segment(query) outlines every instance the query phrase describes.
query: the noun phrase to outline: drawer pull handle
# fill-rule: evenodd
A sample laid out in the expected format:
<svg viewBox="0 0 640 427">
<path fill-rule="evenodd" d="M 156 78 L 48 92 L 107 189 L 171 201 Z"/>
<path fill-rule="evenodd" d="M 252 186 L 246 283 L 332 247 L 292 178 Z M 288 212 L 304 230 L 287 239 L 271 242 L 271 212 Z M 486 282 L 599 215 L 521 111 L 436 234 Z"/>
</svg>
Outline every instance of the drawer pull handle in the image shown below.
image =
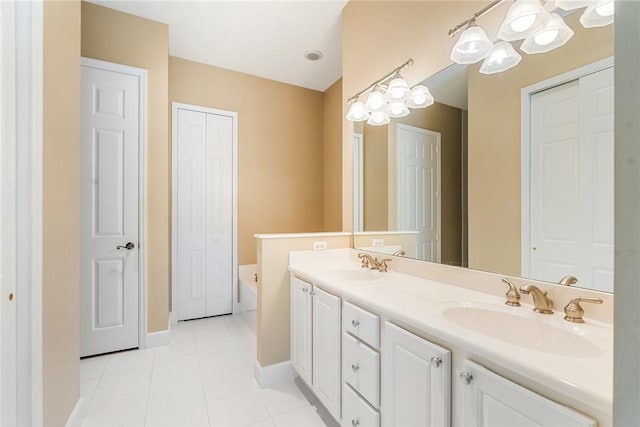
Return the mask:
<svg viewBox="0 0 640 427">
<path fill-rule="evenodd" d="M 359 420 L 355 419 L 352 419 L 352 423 L 351 423 L 353 427 L 358 427 L 360 423 Z"/>
<path fill-rule="evenodd" d="M 360 323 L 358 320 L 352 320 L 351 324 L 352 324 L 353 327 L 358 327 Z"/>
<path fill-rule="evenodd" d="M 442 362 L 442 360 L 438 357 L 435 356 L 430 359 L 431 364 L 438 368 L 441 366 Z"/>
<path fill-rule="evenodd" d="M 359 369 L 359 365 L 355 364 L 352 364 L 351 367 L 354 372 L 358 371 Z"/>
<path fill-rule="evenodd" d="M 307 288 L 303 288 L 303 293 L 307 293 L 308 291 L 308 289 Z"/>
<path fill-rule="evenodd" d="M 473 378 L 472 374 L 468 372 L 461 372 L 460 375 L 459 375 L 462 381 L 465 385 L 469 385 L 472 382 Z"/>
<path fill-rule="evenodd" d="M 314 296 L 315 294 L 315 293 L 312 289 L 309 293 L 309 295 Z"/>
</svg>

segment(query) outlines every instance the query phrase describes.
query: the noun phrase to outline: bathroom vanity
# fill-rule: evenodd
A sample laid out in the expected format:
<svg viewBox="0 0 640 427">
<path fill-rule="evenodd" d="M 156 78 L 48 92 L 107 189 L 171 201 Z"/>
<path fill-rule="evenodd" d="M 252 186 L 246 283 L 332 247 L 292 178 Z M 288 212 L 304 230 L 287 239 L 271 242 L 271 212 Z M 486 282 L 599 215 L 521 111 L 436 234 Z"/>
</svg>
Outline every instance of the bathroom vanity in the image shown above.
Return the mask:
<svg viewBox="0 0 640 427">
<path fill-rule="evenodd" d="M 291 364 L 334 417 L 344 426 L 529 426 L 611 426 L 613 333 L 612 324 L 590 319 L 587 310 L 586 323 L 578 324 L 565 321 L 562 308 L 566 302 L 558 300 L 553 314 L 537 314 L 524 294 L 521 307 L 507 306 L 503 297 L 394 271 L 392 262 L 388 273 L 362 268 L 355 249 L 322 252 L 292 252 L 290 258 L 291 290 Z"/>
</svg>

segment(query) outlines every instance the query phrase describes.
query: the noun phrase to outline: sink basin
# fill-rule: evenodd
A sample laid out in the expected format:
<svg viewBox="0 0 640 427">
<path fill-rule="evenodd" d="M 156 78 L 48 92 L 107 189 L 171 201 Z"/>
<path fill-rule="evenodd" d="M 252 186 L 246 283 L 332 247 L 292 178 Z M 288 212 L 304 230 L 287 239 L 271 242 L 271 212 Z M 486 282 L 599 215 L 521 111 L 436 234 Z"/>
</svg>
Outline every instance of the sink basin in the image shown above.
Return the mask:
<svg viewBox="0 0 640 427">
<path fill-rule="evenodd" d="M 572 330 L 573 325 L 568 325 L 567 329 L 550 324 L 545 318 L 536 319 L 513 313 L 498 306 L 482 305 L 478 304 L 471 306 L 455 306 L 443 309 L 442 315 L 450 322 L 474 332 L 506 343 L 561 356 L 588 358 L 600 357 L 602 353 L 601 349 L 595 344 L 582 336 L 577 332 Z M 535 314 L 535 316 L 546 316 Z"/>
<path fill-rule="evenodd" d="M 330 275 L 332 278 L 351 281 L 366 281 L 379 279 L 381 273 L 368 269 L 343 268 L 331 270 L 326 272 L 326 274 Z"/>
</svg>

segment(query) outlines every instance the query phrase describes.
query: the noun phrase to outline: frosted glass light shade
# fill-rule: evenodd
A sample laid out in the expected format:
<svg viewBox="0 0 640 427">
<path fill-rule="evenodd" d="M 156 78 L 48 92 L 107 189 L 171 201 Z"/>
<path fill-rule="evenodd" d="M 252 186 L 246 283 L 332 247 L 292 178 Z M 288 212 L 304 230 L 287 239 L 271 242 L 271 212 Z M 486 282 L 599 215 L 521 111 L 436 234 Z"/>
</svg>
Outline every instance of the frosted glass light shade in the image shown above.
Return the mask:
<svg viewBox="0 0 640 427">
<path fill-rule="evenodd" d="M 407 106 L 414 109 L 428 107 L 434 103 L 434 98 L 427 87 L 423 85 L 419 85 L 412 88 L 411 96 L 407 102 Z"/>
<path fill-rule="evenodd" d="M 395 101 L 388 104 L 387 111 L 389 117 L 403 117 L 408 116 L 410 112 L 407 106 L 405 101 Z"/>
<path fill-rule="evenodd" d="M 493 45 L 486 32 L 481 27 L 475 26 L 471 26 L 462 33 L 453 48 L 450 57 L 451 60 L 459 64 L 473 64 L 485 58 L 490 52 Z"/>
<path fill-rule="evenodd" d="M 485 59 L 479 71 L 484 74 L 492 74 L 502 72 L 516 66 L 520 62 L 522 58 L 509 42 L 500 41 L 495 43 L 492 51 L 489 56 Z"/>
<path fill-rule="evenodd" d="M 388 124 L 390 121 L 390 119 L 388 115 L 385 111 L 377 111 L 372 113 L 367 121 L 367 125 L 368 124 L 376 126 Z"/>
<path fill-rule="evenodd" d="M 369 95 L 366 102 L 366 107 L 367 111 L 372 112 L 380 111 L 384 109 L 385 105 L 385 96 L 382 90 L 379 86 L 376 86 Z"/>
<path fill-rule="evenodd" d="M 556 0 L 554 4 L 557 7 L 564 10 L 569 11 L 588 6 L 593 0 Z"/>
<path fill-rule="evenodd" d="M 405 79 L 401 77 L 400 73 L 396 73 L 390 82 L 387 88 L 386 93 L 387 101 L 392 102 L 401 100 L 403 101 L 407 99 L 410 95 L 411 91 Z"/>
<path fill-rule="evenodd" d="M 347 120 L 356 122 L 361 121 L 367 120 L 369 118 L 369 114 L 366 110 L 364 103 L 360 101 L 358 101 L 351 104 L 349 111 L 346 117 Z"/>
<path fill-rule="evenodd" d="M 596 0 L 587 7 L 580 19 L 581 24 L 586 28 L 599 27 L 609 25 L 614 22 L 614 0 Z"/>
<path fill-rule="evenodd" d="M 500 28 L 497 37 L 502 40 L 509 41 L 513 41 L 523 39 L 534 33 L 540 31 L 547 23 L 549 19 L 549 14 L 542 6 L 539 0 L 516 0 L 510 7 Z"/>
<path fill-rule="evenodd" d="M 574 35 L 573 31 L 557 13 L 552 13 L 546 26 L 540 31 L 528 37 L 521 45 L 521 50 L 529 54 L 536 54 L 548 52 L 554 49 L 562 46 Z"/>
</svg>

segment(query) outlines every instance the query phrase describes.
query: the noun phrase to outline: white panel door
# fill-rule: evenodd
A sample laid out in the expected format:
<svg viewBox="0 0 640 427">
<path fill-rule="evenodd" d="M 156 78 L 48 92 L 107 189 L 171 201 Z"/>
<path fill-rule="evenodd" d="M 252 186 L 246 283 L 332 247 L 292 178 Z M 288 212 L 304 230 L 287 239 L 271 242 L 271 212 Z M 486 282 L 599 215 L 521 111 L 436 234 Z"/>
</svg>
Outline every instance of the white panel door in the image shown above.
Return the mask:
<svg viewBox="0 0 640 427">
<path fill-rule="evenodd" d="M 559 426 L 568 427 L 596 427 L 596 421 L 567 407 L 556 403 L 485 369 L 466 359 L 463 363 L 463 372 L 470 375 L 465 377 L 469 380 L 463 382 L 464 392 L 463 391 L 464 420 L 463 425 L 481 427 L 555 427 Z"/>
<path fill-rule="evenodd" d="M 206 315 L 211 316 L 231 313 L 233 298 L 232 267 L 233 263 L 232 254 L 233 221 L 232 200 L 232 159 L 233 117 L 211 114 L 206 114 L 206 148 L 206 225 Z"/>
<path fill-rule="evenodd" d="M 83 66 L 81 88 L 80 225 L 81 331 L 81 356 L 85 356 L 138 347 L 138 256 L 139 232 L 138 228 L 139 82 L 135 76 Z"/>
<path fill-rule="evenodd" d="M 530 255 L 531 277 L 556 282 L 566 275 L 574 275 L 583 280 L 578 274 L 581 230 L 578 219 L 580 214 L 579 183 L 579 83 L 575 81 L 533 95 L 531 101 L 531 247 Z"/>
<path fill-rule="evenodd" d="M 177 238 L 177 276 L 178 283 L 174 284 L 178 289 L 178 320 L 206 317 L 207 233 L 205 213 L 206 203 L 206 174 L 207 152 L 206 148 L 207 132 L 207 118 L 205 113 L 178 109 L 177 182 L 177 225 L 178 229 Z"/>
<path fill-rule="evenodd" d="M 177 201 L 176 213 L 177 219 L 176 246 L 177 272 L 178 320 L 184 320 L 231 313 L 233 308 L 232 252 L 233 238 L 233 180 L 232 175 L 233 117 L 178 108 L 177 113 L 176 181 Z"/>
<path fill-rule="evenodd" d="M 440 262 L 440 181 L 440 133 L 404 125 L 398 125 L 398 229 L 418 231 L 417 240 L 417 258 L 433 262 Z"/>
<path fill-rule="evenodd" d="M 614 103 L 613 68 L 609 68 L 580 79 L 533 95 L 531 101 L 531 246 L 529 253 L 532 278 L 556 282 L 565 275 L 577 276 L 579 286 L 613 292 L 614 160 Z"/>
<path fill-rule="evenodd" d="M 315 287 L 313 298 L 313 390 L 319 399 L 336 420 L 340 420 L 341 416 L 341 299 Z"/>
<path fill-rule="evenodd" d="M 614 67 L 580 78 L 581 147 L 581 165 L 587 165 L 581 169 L 581 185 L 583 189 L 581 201 L 581 228 L 584 234 L 581 257 L 584 261 L 578 276 L 581 285 L 588 285 L 591 289 L 613 292 L 614 233 Z"/>
<path fill-rule="evenodd" d="M 384 342 L 382 352 L 382 426 L 423 426 L 438 427 L 450 425 L 451 385 L 451 353 L 447 350 L 412 334 L 405 330 L 386 321 L 384 332 Z"/>
<path fill-rule="evenodd" d="M 312 297 L 311 295 L 312 285 L 301 280 L 291 275 L 290 287 L 290 357 L 293 368 L 297 371 L 301 378 L 310 386 L 312 386 Z"/>
</svg>

